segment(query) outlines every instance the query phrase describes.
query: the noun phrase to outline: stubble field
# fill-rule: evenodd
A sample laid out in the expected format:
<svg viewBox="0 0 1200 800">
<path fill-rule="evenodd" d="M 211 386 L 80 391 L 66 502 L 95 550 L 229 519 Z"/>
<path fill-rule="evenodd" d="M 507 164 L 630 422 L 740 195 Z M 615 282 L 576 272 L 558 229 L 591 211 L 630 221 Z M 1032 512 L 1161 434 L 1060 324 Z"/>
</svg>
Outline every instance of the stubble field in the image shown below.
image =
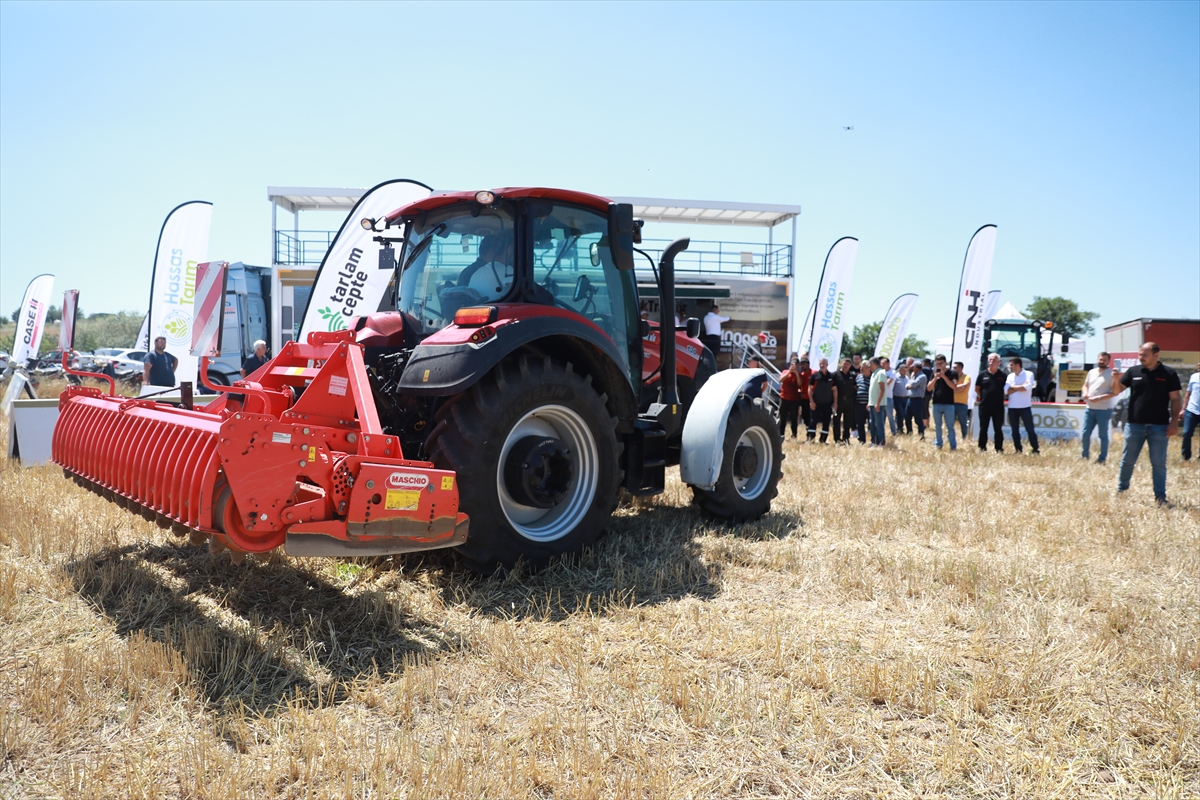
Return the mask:
<svg viewBox="0 0 1200 800">
<path fill-rule="evenodd" d="M 677 481 L 660 499 L 619 510 L 609 534 L 581 558 L 535 573 L 483 580 L 462 571 L 448 553 L 342 561 L 275 556 L 234 566 L 69 483 L 57 469 L 4 466 L 0 494 L 0 797 L 336 798 L 1077 797 L 1200 797 L 1200 469 L 1181 462 L 1172 439 L 1168 511 L 1154 507 L 1147 461 L 1139 466 L 1129 498 L 1114 496 L 1119 440 L 1107 466 L 1082 463 L 1075 446 L 1047 447 L 1041 457 L 942 452 L 910 439 L 882 450 L 787 443 L 784 479 L 773 513 L 756 524 L 724 529 L 701 518 Z"/>
</svg>

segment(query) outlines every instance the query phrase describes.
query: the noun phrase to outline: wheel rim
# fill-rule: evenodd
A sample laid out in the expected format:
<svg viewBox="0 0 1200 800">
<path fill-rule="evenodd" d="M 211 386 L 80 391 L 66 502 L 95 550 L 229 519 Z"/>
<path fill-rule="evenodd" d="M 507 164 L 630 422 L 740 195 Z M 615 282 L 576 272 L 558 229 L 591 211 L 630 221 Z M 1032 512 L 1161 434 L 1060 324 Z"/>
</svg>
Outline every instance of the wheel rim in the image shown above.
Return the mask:
<svg viewBox="0 0 1200 800">
<path fill-rule="evenodd" d="M 748 500 L 756 499 L 767 488 L 773 468 L 773 450 L 769 434 L 760 427 L 751 427 L 742 434 L 734 449 L 735 457 L 739 448 L 750 448 L 753 452 L 754 467 L 745 475 L 738 475 L 735 461 L 734 472 L 734 486 L 741 497 Z"/>
<path fill-rule="evenodd" d="M 502 512 L 513 529 L 524 538 L 539 542 L 555 541 L 572 532 L 588 513 L 594 499 L 599 472 L 599 453 L 595 437 L 580 415 L 566 406 L 550 405 L 540 407 L 527 413 L 510 430 L 502 448 L 496 470 L 496 484 Z M 551 437 L 560 440 L 569 451 L 573 476 L 560 502 L 552 508 L 537 508 L 521 504 L 512 497 L 505 484 L 505 464 L 514 445 L 528 436 Z"/>
</svg>

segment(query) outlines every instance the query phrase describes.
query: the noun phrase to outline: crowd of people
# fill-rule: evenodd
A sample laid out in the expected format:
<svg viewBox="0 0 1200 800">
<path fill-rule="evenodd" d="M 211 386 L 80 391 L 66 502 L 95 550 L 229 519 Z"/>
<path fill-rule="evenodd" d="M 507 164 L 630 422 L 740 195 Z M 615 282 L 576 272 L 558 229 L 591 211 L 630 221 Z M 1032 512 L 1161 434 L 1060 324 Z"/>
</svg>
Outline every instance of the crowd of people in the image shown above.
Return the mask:
<svg viewBox="0 0 1200 800">
<path fill-rule="evenodd" d="M 1012 449 L 1021 454 L 1027 444 L 1032 455 L 1041 453 L 1032 407 L 1036 379 L 1019 358 L 1011 358 L 1005 372 L 1000 355 L 991 354 L 979 376 L 970 376 L 960 361 L 949 365 L 945 356 L 921 359 L 908 358 L 893 367 L 888 358 L 847 357 L 833 369 L 826 358 L 820 358 L 814 370 L 807 353 L 794 355 L 780 382 L 780 434 L 827 444 L 831 428 L 834 443 L 846 445 L 856 438 L 860 445 L 884 447 L 889 436 L 917 436 L 923 442 L 929 429 L 936 448 L 958 449 L 959 437 L 968 442 L 973 391 L 978 417 L 978 450 L 986 452 L 990 441 L 995 452 L 1004 452 L 1006 420 Z M 1159 347 L 1150 341 L 1141 348 L 1138 365 L 1115 377 L 1108 352 L 1099 353 L 1095 367 L 1087 373 L 1081 395 L 1086 408 L 1082 433 L 1081 457 L 1090 460 L 1093 430 L 1100 441 L 1096 464 L 1107 460 L 1114 403 L 1123 390 L 1130 390 L 1117 491 L 1128 490 L 1133 468 L 1144 446 L 1149 451 L 1155 500 L 1166 505 L 1166 459 L 1168 438 L 1183 426 L 1181 457 L 1191 459 L 1193 435 L 1200 424 L 1200 363 L 1181 400 L 1179 375 L 1158 360 Z"/>
</svg>

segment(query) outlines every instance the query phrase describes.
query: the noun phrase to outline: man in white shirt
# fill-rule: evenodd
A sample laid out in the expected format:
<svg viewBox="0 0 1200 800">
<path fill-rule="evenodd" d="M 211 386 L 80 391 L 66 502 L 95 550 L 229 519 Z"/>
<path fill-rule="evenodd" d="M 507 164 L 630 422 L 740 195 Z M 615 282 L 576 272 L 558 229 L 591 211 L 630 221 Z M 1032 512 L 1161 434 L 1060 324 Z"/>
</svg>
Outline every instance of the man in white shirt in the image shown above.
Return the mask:
<svg viewBox="0 0 1200 800">
<path fill-rule="evenodd" d="M 885 411 L 887 420 L 893 437 L 897 436 L 897 423 L 894 408 L 894 403 L 893 396 L 898 375 L 891 367 L 890 359 L 884 358 L 881 361 L 886 377 L 886 406 Z"/>
<path fill-rule="evenodd" d="M 1182 458 L 1186 461 L 1191 459 L 1192 453 L 1192 440 L 1200 420 L 1200 361 L 1196 365 L 1196 371 L 1189 377 L 1183 401 L 1183 409 L 1180 413 L 1180 420 L 1182 424 Z"/>
<path fill-rule="evenodd" d="M 1033 454 L 1039 454 L 1039 444 L 1034 427 L 1031 407 L 1032 401 L 1032 391 L 1036 383 L 1033 373 L 1023 369 L 1023 363 L 1018 356 L 1010 360 L 1010 373 L 1007 378 L 1005 388 L 1011 434 L 1016 452 L 1022 453 L 1022 444 L 1019 425 L 1023 424 L 1028 435 Z"/>
<path fill-rule="evenodd" d="M 711 309 L 703 318 L 704 332 L 702 339 L 703 343 L 713 352 L 714 356 L 720 354 L 722 333 L 721 328 L 722 323 L 730 321 L 729 317 L 719 315 L 720 306 L 714 304 Z"/>
<path fill-rule="evenodd" d="M 1090 454 L 1091 436 L 1093 429 L 1097 429 L 1100 442 L 1100 452 L 1096 463 L 1101 464 L 1106 462 L 1109 443 L 1109 433 L 1116 395 L 1114 388 L 1110 353 L 1102 352 L 1097 355 L 1096 367 L 1087 373 L 1082 390 L 1082 398 L 1087 405 L 1082 433 L 1082 458 L 1088 461 Z"/>
</svg>

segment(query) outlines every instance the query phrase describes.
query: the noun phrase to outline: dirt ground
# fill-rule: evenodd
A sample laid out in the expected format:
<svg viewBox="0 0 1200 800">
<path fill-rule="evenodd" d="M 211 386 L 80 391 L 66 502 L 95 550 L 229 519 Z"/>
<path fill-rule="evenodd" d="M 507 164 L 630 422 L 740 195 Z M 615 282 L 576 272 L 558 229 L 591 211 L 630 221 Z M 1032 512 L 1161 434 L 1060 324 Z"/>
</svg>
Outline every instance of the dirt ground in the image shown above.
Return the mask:
<svg viewBox="0 0 1200 800">
<path fill-rule="evenodd" d="M 650 503 L 618 510 L 609 535 L 575 561 L 487 580 L 467 573 L 446 553 L 351 561 L 266 557 L 235 566 L 77 487 L 52 468 L 2 467 L 0 494 L 0 797 L 334 798 L 1081 797 L 1200 798 L 1200 465 L 1181 462 L 1173 439 L 1168 477 L 1173 510 L 1155 507 L 1145 459 L 1126 498 L 1115 495 L 1119 440 L 1107 466 L 1084 463 L 1075 445 L 1048 446 L 1041 457 L 939 451 L 910 439 L 883 450 L 787 443 L 784 480 L 772 514 L 757 523 L 727 529 L 704 520 L 678 482 Z"/>
</svg>

